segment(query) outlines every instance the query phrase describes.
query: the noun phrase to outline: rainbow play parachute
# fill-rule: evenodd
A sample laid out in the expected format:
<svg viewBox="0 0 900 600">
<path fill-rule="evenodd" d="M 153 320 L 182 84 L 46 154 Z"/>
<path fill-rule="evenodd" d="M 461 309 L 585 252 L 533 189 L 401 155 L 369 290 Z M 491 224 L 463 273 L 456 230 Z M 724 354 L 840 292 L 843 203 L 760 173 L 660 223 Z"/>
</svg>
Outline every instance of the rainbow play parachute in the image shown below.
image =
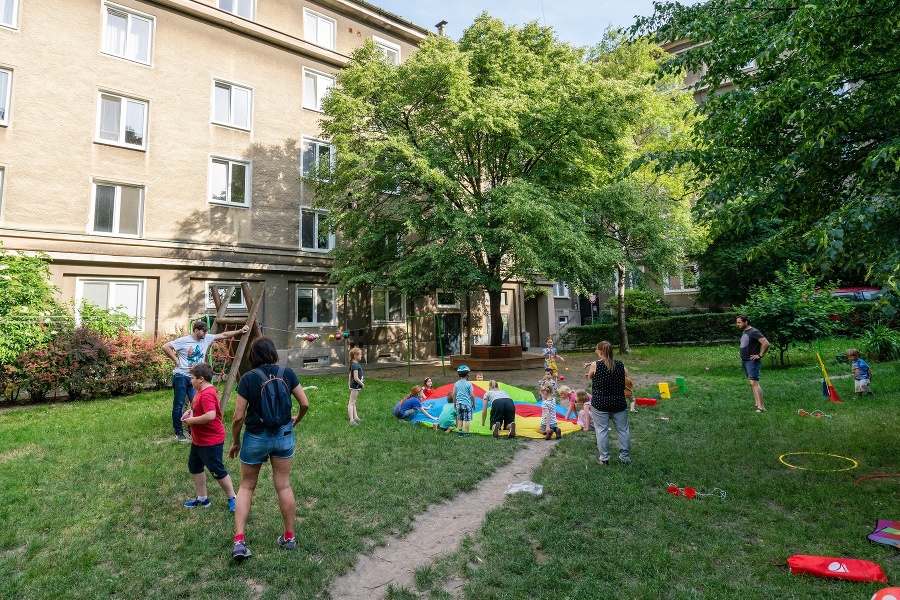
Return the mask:
<svg viewBox="0 0 900 600">
<path fill-rule="evenodd" d="M 542 434 L 537 433 L 541 419 L 541 406 L 532 392 L 502 383 L 498 383 L 500 390 L 506 392 L 514 402 L 516 411 L 516 437 L 543 438 Z M 488 381 L 472 381 L 476 404 L 469 432 L 484 435 L 491 435 L 489 413 L 482 426 L 483 398 L 488 388 Z M 423 402 L 423 407 L 433 415 L 439 414 L 447 402 L 447 396 L 452 390 L 454 384 L 448 384 L 437 388 Z M 565 434 L 581 430 L 575 419 L 563 420 L 567 408 L 557 404 L 556 409 L 559 428 Z M 411 421 L 416 424 L 434 425 L 434 421 L 419 413 Z M 507 431 L 500 431 L 501 436 L 509 435 Z"/>
</svg>

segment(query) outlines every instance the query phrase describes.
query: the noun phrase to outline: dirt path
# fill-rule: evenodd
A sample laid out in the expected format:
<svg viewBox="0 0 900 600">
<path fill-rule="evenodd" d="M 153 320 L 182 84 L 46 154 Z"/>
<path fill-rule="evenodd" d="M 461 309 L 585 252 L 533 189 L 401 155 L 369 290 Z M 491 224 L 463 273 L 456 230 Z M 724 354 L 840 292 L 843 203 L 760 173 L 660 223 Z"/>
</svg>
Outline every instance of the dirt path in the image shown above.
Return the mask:
<svg viewBox="0 0 900 600">
<path fill-rule="evenodd" d="M 359 557 L 353 570 L 335 581 L 331 589 L 331 596 L 336 600 L 374 599 L 383 597 L 389 585 L 414 589 L 414 573 L 417 568 L 430 564 L 438 557 L 456 549 L 464 536 L 478 530 L 481 526 L 486 512 L 502 504 L 509 484 L 530 480 L 533 471 L 547 455 L 556 442 L 529 440 L 516 454 L 511 462 L 477 484 L 473 490 L 455 497 L 452 501 L 430 506 L 426 511 L 415 518 L 412 531 L 402 538 L 388 538 L 386 545 L 375 549 L 372 555 Z"/>
</svg>

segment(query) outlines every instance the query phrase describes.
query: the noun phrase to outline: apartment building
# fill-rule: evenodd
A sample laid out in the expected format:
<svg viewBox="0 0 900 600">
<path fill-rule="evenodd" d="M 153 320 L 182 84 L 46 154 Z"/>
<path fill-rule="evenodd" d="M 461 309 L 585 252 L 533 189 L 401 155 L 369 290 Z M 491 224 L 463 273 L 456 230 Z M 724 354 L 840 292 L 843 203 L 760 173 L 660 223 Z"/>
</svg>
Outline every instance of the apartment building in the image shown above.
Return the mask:
<svg viewBox="0 0 900 600">
<path fill-rule="evenodd" d="M 397 63 L 412 55 L 428 30 L 361 0 L 0 0 L 0 237 L 6 250 L 43 251 L 51 257 L 51 273 L 64 301 L 120 308 L 137 319 L 137 329 L 150 334 L 185 330 L 193 317 L 215 313 L 213 295 L 237 283 L 266 284 L 258 319 L 292 366 L 341 361 L 345 345 L 328 340 L 328 334 L 351 331 L 350 344 L 364 346 L 367 360 L 458 354 L 488 340 L 487 302 L 478 292 L 457 297 L 435 289 L 430 297 L 411 300 L 389 288 L 340 297 L 329 278 L 335 236 L 319 224 L 323 214 L 311 208 L 311 196 L 300 177 L 320 161 L 333 160 L 332 146 L 320 136 L 321 102 L 354 49 L 369 38 Z M 504 290 L 505 342 L 521 345 L 526 329 L 535 344 L 558 328 L 553 296 L 526 299 L 519 285 Z M 228 299 L 228 316 L 247 315 L 247 299 L 239 287 Z"/>
</svg>

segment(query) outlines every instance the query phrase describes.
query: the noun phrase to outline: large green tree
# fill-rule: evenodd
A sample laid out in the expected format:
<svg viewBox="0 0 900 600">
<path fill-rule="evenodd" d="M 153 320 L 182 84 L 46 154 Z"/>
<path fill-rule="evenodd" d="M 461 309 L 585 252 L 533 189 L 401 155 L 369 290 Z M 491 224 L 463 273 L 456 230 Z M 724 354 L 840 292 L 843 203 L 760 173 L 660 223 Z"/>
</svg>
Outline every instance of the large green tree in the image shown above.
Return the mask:
<svg viewBox="0 0 900 600">
<path fill-rule="evenodd" d="M 754 248 L 758 256 L 776 247 L 806 247 L 809 267 L 826 271 L 837 266 L 853 270 L 864 269 L 870 281 L 896 288 L 900 269 L 900 113 L 897 106 L 900 91 L 900 0 L 709 0 L 701 4 L 686 7 L 674 2 L 656 2 L 654 15 L 639 20 L 633 31 L 661 42 L 685 41 L 694 44 L 663 67 L 701 73 L 696 90 L 705 89 L 709 98 L 698 110 L 706 117 L 696 125 L 697 147 L 689 152 L 668 155 L 673 164 L 693 164 L 708 183 L 698 210 L 712 222 L 716 234 L 738 235 L 757 219 L 778 218 L 782 226 Z"/>
<path fill-rule="evenodd" d="M 588 224 L 594 228 L 594 234 L 618 259 L 615 266 L 620 350 L 626 353 L 630 351 L 626 326 L 625 291 L 628 272 L 642 267 L 649 277 L 658 277 L 684 266 L 689 254 L 700 249 L 704 235 L 690 216 L 696 193 L 692 185 L 696 173 L 688 166 L 673 166 L 664 172 L 658 168 L 656 156 L 666 152 L 685 151 L 692 147 L 692 128 L 696 119 L 692 95 L 682 90 L 683 72 L 660 73 L 660 63 L 670 59 L 657 45 L 641 39 L 628 44 L 621 32 L 608 32 L 592 54 L 602 74 L 639 99 L 637 117 L 629 126 L 629 158 L 633 163 L 613 182 L 599 181 L 589 195 L 587 206 Z"/>
<path fill-rule="evenodd" d="M 542 278 L 564 279 L 577 291 L 594 285 L 598 273 L 610 272 L 620 256 L 593 237 L 594 229 L 584 216 L 585 201 L 600 181 L 610 181 L 630 160 L 630 129 L 636 121 L 641 100 L 637 92 L 604 75 L 601 62 L 586 60 L 586 51 L 558 41 L 551 29 L 532 23 L 520 28 L 506 25 L 484 13 L 455 41 L 437 35 L 425 39 L 417 52 L 401 65 L 391 65 L 370 42 L 357 50 L 324 103 L 323 135 L 334 143 L 336 159 L 309 178 L 319 205 L 329 210 L 329 224 L 344 240 L 336 250 L 333 276 L 343 290 L 390 285 L 416 296 L 433 287 L 459 292 L 486 290 L 490 298 L 491 345 L 501 343 L 500 293 L 503 283 L 516 280 L 534 288 Z"/>
</svg>

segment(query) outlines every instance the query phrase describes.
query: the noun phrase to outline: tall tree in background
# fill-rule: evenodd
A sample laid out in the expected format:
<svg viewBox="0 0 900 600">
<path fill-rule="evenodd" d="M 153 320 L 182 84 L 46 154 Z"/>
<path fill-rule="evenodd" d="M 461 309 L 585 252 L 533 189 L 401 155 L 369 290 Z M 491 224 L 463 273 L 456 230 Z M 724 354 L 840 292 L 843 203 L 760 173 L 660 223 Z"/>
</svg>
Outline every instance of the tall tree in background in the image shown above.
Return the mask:
<svg viewBox="0 0 900 600">
<path fill-rule="evenodd" d="M 629 128 L 629 157 L 634 166 L 615 182 L 598 181 L 588 198 L 588 223 L 595 228 L 595 236 L 617 256 L 616 271 L 620 352 L 629 353 L 625 308 L 626 280 L 629 272 L 643 265 L 650 277 L 664 275 L 684 266 L 688 256 L 702 247 L 703 231 L 695 225 L 691 217 L 692 201 L 697 197 L 692 185 L 696 175 L 689 167 L 676 165 L 664 172 L 657 169 L 656 156 L 664 152 L 685 151 L 691 147 L 693 126 L 696 119 L 692 95 L 682 90 L 683 73 L 660 74 L 660 63 L 671 58 L 657 45 L 641 39 L 628 44 L 620 32 L 611 31 L 591 54 L 603 77 L 617 82 L 617 86 L 639 98 L 638 116 Z"/>
<path fill-rule="evenodd" d="M 697 123 L 698 149 L 670 156 L 675 162 L 692 164 L 709 183 L 698 209 L 712 222 L 716 234 L 740 235 L 753 221 L 773 216 L 784 225 L 754 249 L 757 256 L 772 248 L 803 244 L 810 252 L 809 266 L 825 271 L 837 266 L 866 270 L 869 280 L 896 289 L 900 268 L 900 112 L 896 109 L 900 91 L 900 0 L 810 0 L 800 3 L 787 0 L 711 0 L 693 6 L 656 2 L 654 15 L 639 20 L 633 31 L 659 41 L 688 40 L 696 44 L 663 67 L 703 73 L 697 85 L 709 88 L 709 100 L 698 109 L 706 118 Z M 733 82 L 737 88 L 727 93 L 715 93 Z"/>
<path fill-rule="evenodd" d="M 619 257 L 592 237 L 594 230 L 584 217 L 584 201 L 600 181 L 609 181 L 630 160 L 630 129 L 637 120 L 640 94 L 604 76 L 600 63 L 585 60 L 585 52 L 556 40 L 552 30 L 533 23 L 520 28 L 507 26 L 484 13 L 464 33 L 459 43 L 437 36 L 426 38 L 418 51 L 400 66 L 390 64 L 370 42 L 356 51 L 324 103 L 323 134 L 335 145 L 335 160 L 310 179 L 320 206 L 329 209 L 328 224 L 343 237 L 335 251 L 334 277 L 342 291 L 387 285 L 419 297 L 432 287 L 454 292 L 487 291 L 490 299 L 491 345 L 502 343 L 500 296 L 503 283 L 516 280 L 534 288 L 541 278 L 564 279 L 576 290 L 586 290 L 600 272 L 610 272 Z"/>
</svg>

